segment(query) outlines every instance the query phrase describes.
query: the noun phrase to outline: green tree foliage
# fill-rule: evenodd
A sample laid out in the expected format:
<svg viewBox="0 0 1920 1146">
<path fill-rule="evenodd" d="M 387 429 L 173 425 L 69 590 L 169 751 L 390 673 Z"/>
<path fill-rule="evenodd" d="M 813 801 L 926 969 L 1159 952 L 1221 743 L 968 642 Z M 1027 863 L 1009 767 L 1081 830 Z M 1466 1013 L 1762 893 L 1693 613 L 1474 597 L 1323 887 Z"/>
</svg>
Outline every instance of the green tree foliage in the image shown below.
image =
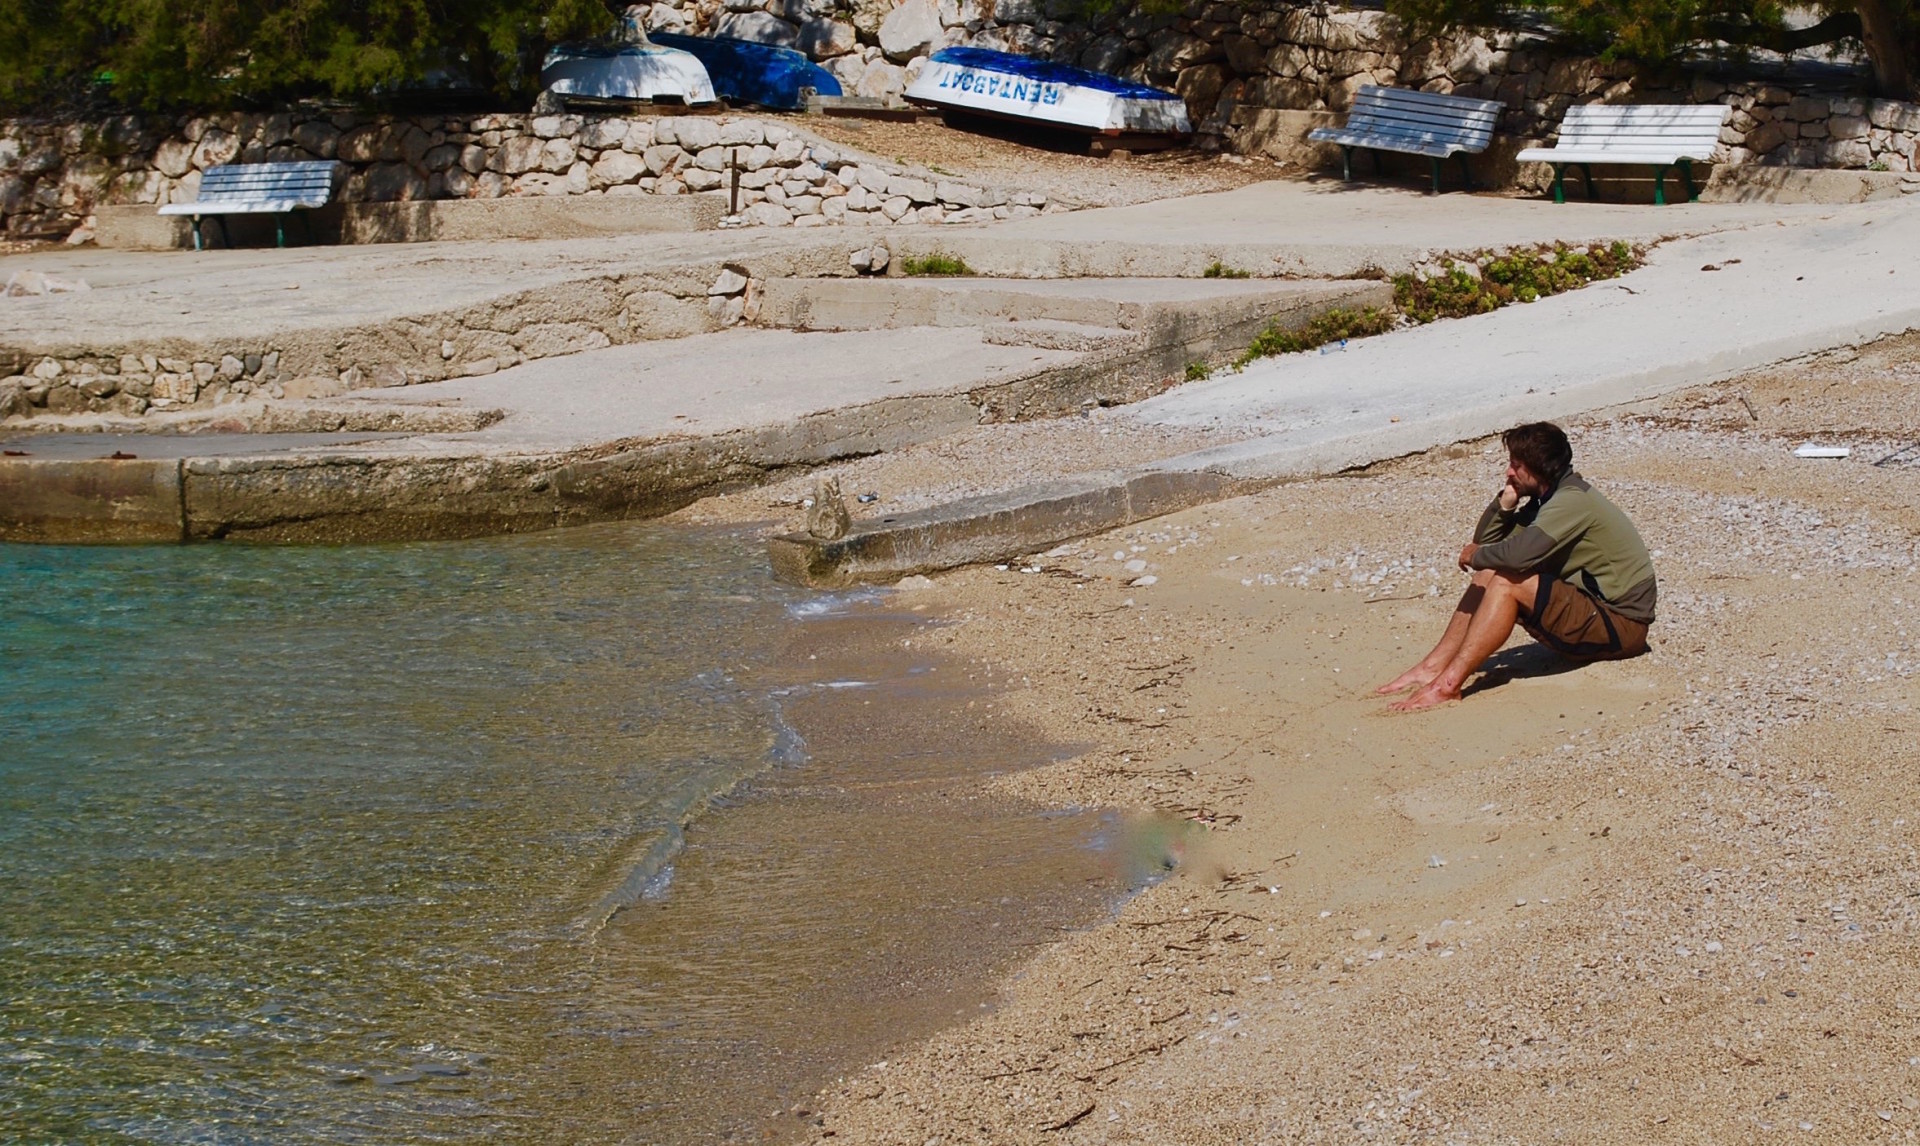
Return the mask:
<svg viewBox="0 0 1920 1146">
<path fill-rule="evenodd" d="M 1920 0 L 1840 0 L 1796 6 L 1773 0 L 1389 0 L 1388 8 L 1418 30 L 1452 27 L 1497 26 L 1522 16 L 1543 17 L 1572 43 L 1612 58 L 1661 63 L 1709 51 L 1762 49 L 1784 52 L 1851 42 L 1864 46 L 1872 64 L 1878 89 L 1885 95 L 1911 95 L 1916 58 L 1920 58 Z M 1795 8 L 1810 9 L 1817 18 L 1808 26 L 1790 26 L 1788 15 Z"/>
<path fill-rule="evenodd" d="M 613 17 L 600 0 L 0 0 L 0 103 L 15 109 L 40 108 L 97 97 L 145 109 L 266 104 L 312 95 L 356 99 L 439 76 L 455 76 L 505 99 L 526 99 L 537 84 L 537 69 L 547 45 L 607 30 Z"/>
</svg>

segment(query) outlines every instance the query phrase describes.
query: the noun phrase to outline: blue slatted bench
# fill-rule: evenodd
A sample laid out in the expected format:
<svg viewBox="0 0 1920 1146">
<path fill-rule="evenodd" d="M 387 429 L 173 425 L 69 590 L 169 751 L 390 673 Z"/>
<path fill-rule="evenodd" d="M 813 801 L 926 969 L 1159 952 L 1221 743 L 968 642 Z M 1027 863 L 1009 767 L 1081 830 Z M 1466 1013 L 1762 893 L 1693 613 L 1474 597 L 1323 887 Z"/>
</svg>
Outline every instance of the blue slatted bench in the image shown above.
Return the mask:
<svg viewBox="0 0 1920 1146">
<path fill-rule="evenodd" d="M 1352 179 L 1352 152 L 1357 147 L 1372 151 L 1377 174 L 1381 150 L 1426 156 L 1432 162 L 1432 192 L 1439 194 L 1443 161 L 1458 154 L 1469 190 L 1473 186 L 1466 156 L 1487 150 L 1504 105 L 1500 102 L 1368 85 L 1358 89 L 1347 122 L 1342 128 L 1318 128 L 1309 133 L 1310 140 L 1341 145 L 1343 153 L 1343 179 Z"/>
<path fill-rule="evenodd" d="M 333 161 L 299 161 L 289 162 L 226 165 L 209 168 L 203 175 L 196 201 L 164 205 L 159 210 L 160 215 L 187 215 L 192 217 L 194 250 L 202 250 L 201 218 L 211 215 L 220 223 L 223 240 L 231 247 L 224 216 L 231 214 L 275 214 L 276 246 L 285 247 L 285 219 L 292 211 L 319 209 L 330 201 L 339 166 Z"/>
</svg>

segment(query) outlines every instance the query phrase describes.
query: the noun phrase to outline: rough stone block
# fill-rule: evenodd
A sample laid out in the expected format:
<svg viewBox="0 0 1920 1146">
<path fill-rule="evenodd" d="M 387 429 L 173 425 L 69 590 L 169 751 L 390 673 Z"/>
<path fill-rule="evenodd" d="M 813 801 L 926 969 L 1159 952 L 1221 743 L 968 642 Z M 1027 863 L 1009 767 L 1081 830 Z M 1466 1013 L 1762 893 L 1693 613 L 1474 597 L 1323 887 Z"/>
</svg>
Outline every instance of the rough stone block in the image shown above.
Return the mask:
<svg viewBox="0 0 1920 1146">
<path fill-rule="evenodd" d="M 1865 139 L 1870 127 L 1869 120 L 1861 116 L 1836 114 L 1827 120 L 1827 126 L 1830 137 L 1837 140 Z"/>
<path fill-rule="evenodd" d="M 1901 101 L 1877 100 L 1870 107 L 1870 118 L 1874 126 L 1893 131 L 1913 132 L 1920 131 L 1920 105 Z"/>
<path fill-rule="evenodd" d="M 536 116 L 529 122 L 529 129 L 533 135 L 549 140 L 574 136 L 582 130 L 584 123 L 582 116 L 572 115 L 553 115 L 551 116 Z"/>
<path fill-rule="evenodd" d="M 928 204 L 936 201 L 935 185 L 929 181 L 902 175 L 892 175 L 887 180 L 886 191 L 889 197 L 905 197 L 917 204 Z"/>
<path fill-rule="evenodd" d="M 577 148 L 570 138 L 552 138 L 546 140 L 542 146 L 539 164 L 540 169 L 548 172 L 561 173 L 567 171 L 577 159 Z"/>
<path fill-rule="evenodd" d="M 840 22 L 826 17 L 817 17 L 808 20 L 800 26 L 797 47 L 813 59 L 825 59 L 842 56 L 854 51 L 858 46 L 856 30 L 852 24 Z"/>
<path fill-rule="evenodd" d="M 795 25 L 763 11 L 732 12 L 721 20 L 716 27 L 717 35 L 788 48 L 797 47 L 800 42 L 800 31 Z"/>
<path fill-rule="evenodd" d="M 588 125 L 581 134 L 581 145 L 598 150 L 602 150 L 617 147 L 625 140 L 631 125 L 628 120 L 616 118 L 598 121 Z"/>
<path fill-rule="evenodd" d="M 752 147 L 765 143 L 765 134 L 763 125 L 758 121 L 746 119 L 727 121 L 720 126 L 718 144 L 722 146 Z"/>
<path fill-rule="evenodd" d="M 193 168 L 193 145 L 185 140 L 169 139 L 161 143 L 154 153 L 153 162 L 156 169 L 169 178 L 180 178 Z"/>
<path fill-rule="evenodd" d="M 719 125 L 713 120 L 701 117 L 677 117 L 670 120 L 662 120 L 657 128 L 657 137 L 663 142 L 677 143 L 687 151 L 699 151 L 718 144 L 720 137 Z M 673 125 L 673 135 L 669 136 L 662 131 L 669 123 Z"/>
<path fill-rule="evenodd" d="M 753 205 L 742 212 L 743 217 L 750 223 L 768 226 L 781 226 L 790 225 L 794 220 L 794 216 L 785 208 L 776 204 L 764 202 Z"/>
<path fill-rule="evenodd" d="M 610 150 L 602 153 L 598 159 L 592 164 L 589 175 L 591 187 L 599 188 L 630 183 L 641 177 L 648 170 L 642 157 L 624 151 Z"/>
<path fill-rule="evenodd" d="M 495 150 L 487 165 L 489 170 L 500 172 L 510 176 L 517 176 L 533 170 L 540 164 L 544 145 L 542 140 L 529 136 L 517 136 L 506 141 Z"/>
<path fill-rule="evenodd" d="M 1828 99 L 1801 96 L 1795 97 L 1786 106 L 1785 114 L 1786 118 L 1802 123 L 1815 120 L 1824 120 L 1832 113 Z"/>
<path fill-rule="evenodd" d="M 905 70 L 893 64 L 882 62 L 872 62 L 867 67 L 856 86 L 854 94 L 870 98 L 885 98 L 903 93 L 908 83 Z"/>
<path fill-rule="evenodd" d="M 674 163 L 682 158 L 686 153 L 680 146 L 670 143 L 661 143 L 647 148 L 643 153 L 643 159 L 647 172 L 656 176 L 667 173 Z"/>
<path fill-rule="evenodd" d="M 942 34 L 943 29 L 935 0 L 906 0 L 901 5 L 893 9 L 881 23 L 878 32 L 879 46 L 888 59 L 899 63 L 925 53 Z"/>
</svg>

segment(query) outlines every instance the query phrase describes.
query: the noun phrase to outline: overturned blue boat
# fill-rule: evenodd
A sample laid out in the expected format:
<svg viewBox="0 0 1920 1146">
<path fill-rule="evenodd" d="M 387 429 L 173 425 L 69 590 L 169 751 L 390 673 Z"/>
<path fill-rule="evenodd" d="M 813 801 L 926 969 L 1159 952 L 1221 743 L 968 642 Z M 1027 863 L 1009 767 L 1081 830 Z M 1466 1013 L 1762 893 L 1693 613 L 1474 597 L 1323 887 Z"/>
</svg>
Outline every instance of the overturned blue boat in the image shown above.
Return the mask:
<svg viewBox="0 0 1920 1146">
<path fill-rule="evenodd" d="M 920 105 L 1103 135 L 1186 136 L 1192 131 L 1185 100 L 1178 95 L 1086 69 L 989 49 L 953 47 L 936 51 L 905 93 L 906 100 Z"/>
<path fill-rule="evenodd" d="M 729 37 L 704 37 L 674 33 L 656 32 L 649 34 L 655 44 L 687 52 L 701 61 L 719 98 L 735 104 L 752 104 L 772 110 L 802 110 L 808 93 L 836 98 L 844 93 L 838 79 L 796 50 Z"/>
</svg>

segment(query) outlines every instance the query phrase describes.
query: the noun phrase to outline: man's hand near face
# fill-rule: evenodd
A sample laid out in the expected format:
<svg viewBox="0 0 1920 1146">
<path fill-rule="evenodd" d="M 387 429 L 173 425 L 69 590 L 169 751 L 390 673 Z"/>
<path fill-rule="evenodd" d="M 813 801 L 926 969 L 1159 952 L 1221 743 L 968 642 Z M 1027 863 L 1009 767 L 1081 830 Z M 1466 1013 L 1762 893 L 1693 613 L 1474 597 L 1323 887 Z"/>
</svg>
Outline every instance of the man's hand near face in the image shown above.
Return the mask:
<svg viewBox="0 0 1920 1146">
<path fill-rule="evenodd" d="M 1512 480 L 1509 480 L 1497 496 L 1498 504 L 1502 512 L 1511 513 L 1517 508 L 1521 495 Z"/>
</svg>

